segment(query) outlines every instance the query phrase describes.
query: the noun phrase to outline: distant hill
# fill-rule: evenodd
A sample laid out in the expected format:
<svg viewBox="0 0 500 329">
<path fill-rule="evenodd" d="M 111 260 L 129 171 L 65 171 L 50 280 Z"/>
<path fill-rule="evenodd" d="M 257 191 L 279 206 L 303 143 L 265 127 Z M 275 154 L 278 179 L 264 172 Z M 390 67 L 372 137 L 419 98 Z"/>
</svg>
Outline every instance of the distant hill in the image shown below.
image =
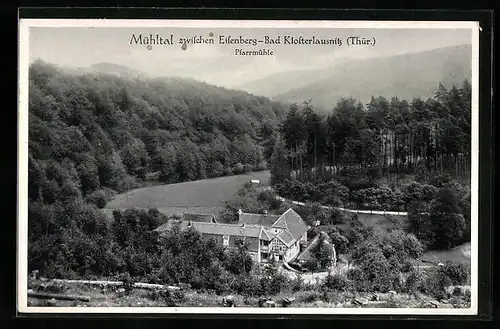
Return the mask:
<svg viewBox="0 0 500 329">
<path fill-rule="evenodd" d="M 135 70 L 125 66 L 112 63 L 97 63 L 90 66 L 89 70 L 100 73 L 114 74 L 123 77 L 140 77 L 145 78 L 149 76 L 141 71 Z"/>
<path fill-rule="evenodd" d="M 410 100 L 415 97 L 430 98 L 440 82 L 449 89 L 453 84 L 460 85 L 464 79 L 471 79 L 471 47 L 467 45 L 462 45 L 421 52 L 346 62 L 324 70 L 294 71 L 275 75 L 247 84 L 241 88 L 257 94 L 262 94 L 282 102 L 300 102 L 311 99 L 314 105 L 328 109 L 333 107 L 341 97 L 352 97 L 360 100 L 364 103 L 369 102 L 371 96 L 397 97 Z"/>
<path fill-rule="evenodd" d="M 236 87 L 250 93 L 267 97 L 273 97 L 277 95 L 285 93 L 293 89 L 304 87 L 321 79 L 327 78 L 331 73 L 331 69 L 319 69 L 311 70 L 304 69 L 298 70 L 277 73 L 267 77 L 249 82 Z"/>
</svg>

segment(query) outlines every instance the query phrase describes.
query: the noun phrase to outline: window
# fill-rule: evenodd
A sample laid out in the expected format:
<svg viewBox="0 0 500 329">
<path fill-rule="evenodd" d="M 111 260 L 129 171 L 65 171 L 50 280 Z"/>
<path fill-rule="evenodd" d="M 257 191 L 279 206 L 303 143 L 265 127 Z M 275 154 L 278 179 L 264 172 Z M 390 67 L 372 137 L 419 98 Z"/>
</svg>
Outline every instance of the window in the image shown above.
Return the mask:
<svg viewBox="0 0 500 329">
<path fill-rule="evenodd" d="M 277 239 L 273 239 L 271 243 L 272 249 L 272 250 L 282 252 L 285 250 L 285 246 L 284 245 L 281 241 Z"/>
<path fill-rule="evenodd" d="M 223 238 L 223 245 L 225 246 L 229 246 L 229 235 L 224 235 Z"/>
</svg>

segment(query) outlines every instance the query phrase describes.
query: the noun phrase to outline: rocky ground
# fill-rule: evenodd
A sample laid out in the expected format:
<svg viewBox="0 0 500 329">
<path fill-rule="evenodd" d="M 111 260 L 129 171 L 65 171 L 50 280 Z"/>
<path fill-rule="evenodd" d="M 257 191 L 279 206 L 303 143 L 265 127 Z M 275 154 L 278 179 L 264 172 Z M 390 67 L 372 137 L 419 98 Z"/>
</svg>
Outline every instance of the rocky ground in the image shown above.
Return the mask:
<svg viewBox="0 0 500 329">
<path fill-rule="evenodd" d="M 209 307 L 222 307 L 224 296 L 187 289 L 173 289 L 166 293 L 153 289 L 145 289 L 135 288 L 130 290 L 119 286 L 114 286 L 78 284 L 55 284 L 48 282 L 30 280 L 30 292 L 34 292 L 82 297 L 87 300 L 62 300 L 54 298 L 38 298 L 28 297 L 28 306 L 77 307 Z M 372 293 L 328 292 L 308 291 L 301 291 L 294 293 L 283 293 L 279 295 L 265 298 L 268 303 L 263 306 L 275 307 L 324 308 L 353 308 L 357 307 L 366 308 L 467 308 L 471 306 L 463 297 L 458 296 L 439 302 L 427 296 L 422 295 L 412 296 L 405 294 L 397 294 L 393 292 L 376 294 Z M 238 295 L 229 296 L 236 307 L 263 307 L 258 297 L 246 297 Z M 287 305 L 283 304 L 285 300 L 289 301 Z"/>
</svg>

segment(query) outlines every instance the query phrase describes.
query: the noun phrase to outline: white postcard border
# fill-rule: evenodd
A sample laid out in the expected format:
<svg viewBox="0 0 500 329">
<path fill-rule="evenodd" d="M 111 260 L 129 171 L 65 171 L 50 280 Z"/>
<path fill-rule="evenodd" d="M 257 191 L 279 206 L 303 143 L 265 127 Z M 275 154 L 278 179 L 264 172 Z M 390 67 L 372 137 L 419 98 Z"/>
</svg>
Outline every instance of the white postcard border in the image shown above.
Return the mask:
<svg viewBox="0 0 500 329">
<path fill-rule="evenodd" d="M 17 300 L 18 312 L 23 314 L 42 313 L 110 313 L 205 314 L 267 314 L 292 315 L 305 314 L 330 315 L 476 315 L 478 307 L 478 223 L 479 133 L 479 37 L 480 26 L 478 22 L 452 21 L 348 21 L 344 20 L 330 21 L 264 20 L 127 20 L 120 19 L 20 19 L 19 28 L 18 93 L 19 97 L 18 118 L 18 189 L 17 226 L 18 230 L 17 267 L 18 282 L 17 287 Z M 471 146 L 472 150 L 471 169 L 471 236 L 471 308 L 461 309 L 373 308 L 253 308 L 240 307 L 231 309 L 219 307 L 40 307 L 27 307 L 27 288 L 28 284 L 27 271 L 27 236 L 28 228 L 27 211 L 28 197 L 27 193 L 28 179 L 28 143 L 29 45 L 29 27 L 52 27 L 56 28 L 73 27 L 151 27 L 228 28 L 319 28 L 414 29 L 471 29 L 472 37 L 472 73 Z"/>
</svg>

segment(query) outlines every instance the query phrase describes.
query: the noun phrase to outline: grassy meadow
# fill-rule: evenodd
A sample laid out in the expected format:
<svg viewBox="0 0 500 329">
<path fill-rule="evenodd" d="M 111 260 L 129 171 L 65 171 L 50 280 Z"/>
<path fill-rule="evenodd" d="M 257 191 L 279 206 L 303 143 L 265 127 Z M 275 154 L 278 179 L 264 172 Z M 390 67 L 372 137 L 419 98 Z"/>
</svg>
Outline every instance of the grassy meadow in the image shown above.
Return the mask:
<svg viewBox="0 0 500 329">
<path fill-rule="evenodd" d="M 270 174 L 268 170 L 259 172 L 253 172 L 245 174 L 193 181 L 174 184 L 152 186 L 135 189 L 118 195 L 112 200 L 106 204 L 104 211 L 110 213 L 114 209 L 141 208 L 156 208 L 166 215 L 181 214 L 185 212 L 204 213 L 214 213 L 217 215 L 224 205 L 224 202 L 231 200 L 245 182 L 252 180 L 260 180 L 260 187 L 265 187 L 269 185 Z"/>
</svg>

